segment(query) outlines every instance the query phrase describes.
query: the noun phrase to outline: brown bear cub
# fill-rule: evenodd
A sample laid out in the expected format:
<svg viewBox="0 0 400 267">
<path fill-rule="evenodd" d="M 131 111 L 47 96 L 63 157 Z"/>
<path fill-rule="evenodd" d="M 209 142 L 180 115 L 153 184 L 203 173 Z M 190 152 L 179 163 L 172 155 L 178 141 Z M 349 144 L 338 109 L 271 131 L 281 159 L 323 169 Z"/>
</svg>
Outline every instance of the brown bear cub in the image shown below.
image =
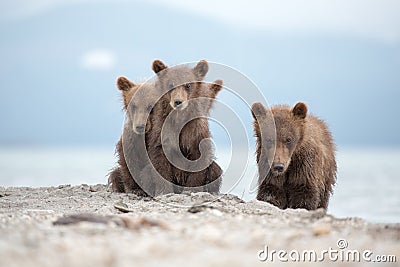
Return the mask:
<svg viewBox="0 0 400 267">
<path fill-rule="evenodd" d="M 207 116 L 212 106 L 213 101 L 222 87 L 222 81 L 218 80 L 209 86 L 203 82 L 204 78 L 208 71 L 208 63 L 202 59 L 193 69 L 187 66 L 176 66 L 169 68 L 159 60 L 155 60 L 152 67 L 157 76 L 156 89 L 165 93 L 154 108 L 154 117 L 152 131 L 149 141 L 152 145 L 149 148 L 149 156 L 154 168 L 152 172 L 143 173 L 154 177 L 154 170 L 167 181 L 174 184 L 173 189 L 165 186 L 154 185 L 155 195 L 166 193 L 171 190 L 178 194 L 184 188 L 196 191 L 205 191 L 213 193 L 218 193 L 220 189 L 222 170 L 214 160 L 210 138 L 211 136 Z"/>
<path fill-rule="evenodd" d="M 289 208 L 303 208 L 309 210 L 320 208 L 327 209 L 329 199 L 336 181 L 336 174 L 337 168 L 335 158 L 335 146 L 330 132 L 326 124 L 315 116 L 307 115 L 307 106 L 300 102 L 292 108 L 285 106 L 277 106 L 267 109 L 260 103 L 253 103 L 252 108 L 252 114 L 254 118 L 254 129 L 257 140 L 257 160 L 259 172 L 259 186 L 257 199 L 268 202 L 282 209 Z"/>
<path fill-rule="evenodd" d="M 148 138 L 151 128 L 152 110 L 157 97 L 154 85 L 150 83 L 135 84 L 124 77 L 117 78 L 117 88 L 122 91 L 123 108 L 126 114 L 126 119 L 123 132 L 120 139 L 117 144 L 116 151 L 118 158 L 118 166 L 111 171 L 108 182 L 112 187 L 113 191 L 118 192 L 135 193 L 141 195 L 146 195 L 137 182 L 141 172 L 149 162 L 145 155 L 148 146 L 144 138 Z"/>
</svg>

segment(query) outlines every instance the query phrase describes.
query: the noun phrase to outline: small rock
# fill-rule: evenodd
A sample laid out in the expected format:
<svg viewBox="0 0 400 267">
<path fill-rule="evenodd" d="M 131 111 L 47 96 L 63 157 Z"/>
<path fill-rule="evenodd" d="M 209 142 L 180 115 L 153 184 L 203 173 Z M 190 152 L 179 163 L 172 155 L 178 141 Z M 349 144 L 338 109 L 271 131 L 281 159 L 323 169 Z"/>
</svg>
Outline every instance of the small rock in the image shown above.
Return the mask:
<svg viewBox="0 0 400 267">
<path fill-rule="evenodd" d="M 128 205 L 121 200 L 115 203 L 114 204 L 114 208 L 115 208 L 120 211 L 125 213 L 132 212 L 134 211 L 131 209 L 129 209 Z"/>
<path fill-rule="evenodd" d="M 320 236 L 329 234 L 331 231 L 331 226 L 328 224 L 318 224 L 313 227 L 312 231 L 315 236 Z"/>
<path fill-rule="evenodd" d="M 93 214 L 86 214 L 82 213 L 84 214 L 80 214 L 65 216 L 60 218 L 53 222 L 53 225 L 65 225 L 76 224 L 82 222 L 94 223 L 99 224 L 105 224 L 114 223 L 118 225 L 121 223 L 115 218 L 117 217 L 113 216 L 104 216 Z"/>
<path fill-rule="evenodd" d="M 206 207 L 205 206 L 201 206 L 202 205 L 198 206 L 193 206 L 188 209 L 188 212 L 191 213 L 196 213 L 204 211 Z"/>
<path fill-rule="evenodd" d="M 65 184 L 67 185 L 60 185 L 59 184 L 58 189 L 68 188 L 72 186 L 69 184 Z"/>
<path fill-rule="evenodd" d="M 168 229 L 167 225 L 157 220 L 151 219 L 144 217 L 136 218 L 132 218 L 125 216 L 120 216 L 119 218 L 121 219 L 123 223 L 126 228 L 134 230 L 138 230 L 142 228 L 146 228 L 157 227 L 163 229 Z"/>
</svg>

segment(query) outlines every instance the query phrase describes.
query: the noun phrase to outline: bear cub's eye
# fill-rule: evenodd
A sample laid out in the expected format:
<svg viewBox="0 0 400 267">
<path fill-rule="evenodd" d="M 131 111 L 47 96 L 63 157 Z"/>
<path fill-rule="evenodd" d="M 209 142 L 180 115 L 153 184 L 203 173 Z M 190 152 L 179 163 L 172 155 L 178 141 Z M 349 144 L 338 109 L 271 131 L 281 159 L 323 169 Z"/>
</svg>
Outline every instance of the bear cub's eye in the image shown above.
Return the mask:
<svg viewBox="0 0 400 267">
<path fill-rule="evenodd" d="M 289 137 L 286 139 L 286 143 L 289 144 L 291 144 L 293 141 L 293 139 Z"/>
<path fill-rule="evenodd" d="M 189 83 L 185 84 L 185 88 L 186 90 L 190 90 L 191 89 L 191 85 L 192 84 Z"/>
</svg>

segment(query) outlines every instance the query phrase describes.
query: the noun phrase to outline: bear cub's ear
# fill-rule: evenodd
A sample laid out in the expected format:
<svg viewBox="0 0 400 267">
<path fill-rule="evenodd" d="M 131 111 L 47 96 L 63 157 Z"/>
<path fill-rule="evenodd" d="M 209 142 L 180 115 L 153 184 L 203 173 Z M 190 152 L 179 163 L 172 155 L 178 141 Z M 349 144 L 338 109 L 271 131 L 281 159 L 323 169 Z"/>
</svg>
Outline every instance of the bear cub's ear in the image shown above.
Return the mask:
<svg viewBox="0 0 400 267">
<path fill-rule="evenodd" d="M 221 90 L 223 85 L 223 81 L 219 79 L 215 81 L 210 85 L 210 88 L 213 92 L 215 95 Z"/>
<path fill-rule="evenodd" d="M 118 78 L 116 84 L 117 82 L 117 88 L 122 91 L 127 91 L 136 85 L 125 77 L 122 76 Z"/>
<path fill-rule="evenodd" d="M 206 75 L 209 69 L 208 62 L 205 60 L 200 60 L 194 68 L 193 70 L 196 76 L 199 80 L 202 80 Z"/>
<path fill-rule="evenodd" d="M 302 119 L 304 119 L 306 117 L 308 109 L 306 104 L 302 102 L 298 102 L 293 108 L 292 110 L 292 114 L 296 117 Z"/>
<path fill-rule="evenodd" d="M 256 102 L 252 104 L 251 109 L 253 117 L 255 120 L 266 117 L 267 111 L 265 107 L 260 102 Z"/>
<path fill-rule="evenodd" d="M 160 60 L 157 59 L 153 61 L 152 66 L 152 70 L 157 74 L 161 71 L 167 68 L 167 65 L 166 65 Z"/>
</svg>

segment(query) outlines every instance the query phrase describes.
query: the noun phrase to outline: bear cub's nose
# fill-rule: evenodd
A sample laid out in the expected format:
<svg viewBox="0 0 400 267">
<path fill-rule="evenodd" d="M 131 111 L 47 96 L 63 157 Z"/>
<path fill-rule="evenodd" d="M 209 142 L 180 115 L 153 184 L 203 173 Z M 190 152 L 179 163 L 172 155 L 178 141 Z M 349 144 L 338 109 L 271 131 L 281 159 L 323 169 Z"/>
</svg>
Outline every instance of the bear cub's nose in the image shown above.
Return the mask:
<svg viewBox="0 0 400 267">
<path fill-rule="evenodd" d="M 182 104 L 182 100 L 175 100 L 174 103 L 175 107 L 177 107 Z"/>
<path fill-rule="evenodd" d="M 143 132 L 145 128 L 145 125 L 143 124 L 139 124 L 141 125 L 137 125 L 136 128 L 137 132 Z"/>
<path fill-rule="evenodd" d="M 281 173 L 284 171 L 284 164 L 282 163 L 274 163 L 273 166 L 272 165 L 274 171 Z"/>
</svg>

